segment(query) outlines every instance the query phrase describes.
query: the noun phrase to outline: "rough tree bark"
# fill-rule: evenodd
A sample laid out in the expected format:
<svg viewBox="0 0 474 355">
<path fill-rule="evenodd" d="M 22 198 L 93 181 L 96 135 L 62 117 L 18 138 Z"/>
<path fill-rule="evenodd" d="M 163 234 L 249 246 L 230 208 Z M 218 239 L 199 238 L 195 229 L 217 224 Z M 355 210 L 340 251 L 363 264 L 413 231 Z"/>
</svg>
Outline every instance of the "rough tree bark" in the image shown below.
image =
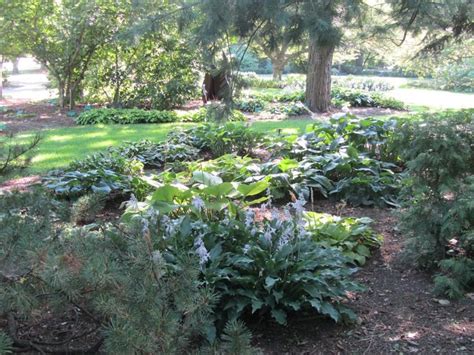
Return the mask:
<svg viewBox="0 0 474 355">
<path fill-rule="evenodd" d="M 331 100 L 331 70 L 333 55 L 335 47 L 333 45 L 323 46 L 319 45 L 316 41 L 310 39 L 309 50 L 309 60 L 306 84 L 306 104 L 311 111 L 316 112 L 327 112 L 330 106 Z"/>
</svg>

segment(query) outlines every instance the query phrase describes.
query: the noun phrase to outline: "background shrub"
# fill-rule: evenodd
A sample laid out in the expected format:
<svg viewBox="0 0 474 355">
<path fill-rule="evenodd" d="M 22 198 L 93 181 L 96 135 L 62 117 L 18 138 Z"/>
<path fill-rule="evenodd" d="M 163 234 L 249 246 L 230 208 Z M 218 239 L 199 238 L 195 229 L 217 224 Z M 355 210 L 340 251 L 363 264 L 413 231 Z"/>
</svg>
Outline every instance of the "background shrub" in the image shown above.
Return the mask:
<svg viewBox="0 0 474 355">
<path fill-rule="evenodd" d="M 441 120 L 435 118 L 419 121 L 407 121 L 401 128 L 399 137 L 395 144 L 399 147 L 401 156 L 407 163 L 409 177 L 407 179 L 404 194 L 407 199 L 401 221 L 401 227 L 408 240 L 407 256 L 421 267 L 430 268 L 441 267 L 441 274 L 435 278 L 437 291 L 452 297 L 457 297 L 474 286 L 474 272 L 472 265 L 474 246 L 473 230 L 474 220 L 474 110 L 462 110 L 458 112 L 444 112 Z"/>
<path fill-rule="evenodd" d="M 81 113 L 76 119 L 76 123 L 80 125 L 97 124 L 126 124 L 149 123 L 165 123 L 178 121 L 178 117 L 176 113 L 172 111 L 143 110 L 139 109 L 94 109 Z"/>
</svg>

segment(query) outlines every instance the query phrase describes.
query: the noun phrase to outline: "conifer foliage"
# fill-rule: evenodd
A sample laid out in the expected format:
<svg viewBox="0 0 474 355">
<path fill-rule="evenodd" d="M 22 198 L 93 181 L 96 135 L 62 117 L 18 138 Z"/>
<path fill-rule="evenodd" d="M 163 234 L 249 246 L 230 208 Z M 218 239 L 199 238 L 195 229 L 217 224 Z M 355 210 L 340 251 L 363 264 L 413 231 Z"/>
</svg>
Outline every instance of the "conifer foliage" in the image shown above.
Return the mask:
<svg viewBox="0 0 474 355">
<path fill-rule="evenodd" d="M 456 112 L 449 112 L 442 114 L 425 116 L 424 120 L 414 123 L 407 122 L 401 129 L 397 145 L 402 148 L 401 155 L 407 162 L 409 178 L 404 192 L 407 198 L 406 209 L 403 215 L 401 226 L 408 239 L 408 255 L 422 267 L 430 268 L 439 267 L 442 274 L 435 276 L 436 292 L 457 298 L 474 286 L 474 233 L 474 117 L 472 109 Z"/>
</svg>

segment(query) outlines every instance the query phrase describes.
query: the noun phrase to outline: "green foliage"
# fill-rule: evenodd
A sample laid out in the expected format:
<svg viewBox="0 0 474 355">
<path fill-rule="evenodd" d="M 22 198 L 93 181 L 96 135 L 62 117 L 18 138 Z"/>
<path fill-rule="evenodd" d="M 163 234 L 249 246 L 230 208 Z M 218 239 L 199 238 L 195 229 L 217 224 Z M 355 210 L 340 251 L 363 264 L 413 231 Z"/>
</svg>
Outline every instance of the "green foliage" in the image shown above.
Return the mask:
<svg viewBox="0 0 474 355">
<path fill-rule="evenodd" d="M 378 80 L 370 78 L 362 78 L 355 76 L 348 76 L 344 77 L 337 77 L 333 78 L 332 83 L 333 87 L 339 87 L 359 90 L 372 92 L 379 91 L 387 91 L 391 90 L 395 87 L 388 82 L 383 80 Z"/>
<path fill-rule="evenodd" d="M 217 157 L 225 154 L 236 153 L 240 155 L 244 155 L 248 154 L 261 143 L 263 142 L 263 133 L 258 132 L 241 123 L 227 123 L 222 125 L 206 124 L 184 131 L 184 134 L 188 136 L 188 144 L 200 149 L 202 151 L 210 152 L 212 156 Z"/>
<path fill-rule="evenodd" d="M 397 172 L 401 169 L 396 165 L 383 159 L 396 161 L 396 154 L 390 151 L 392 138 L 397 121 L 386 121 L 371 118 L 357 119 L 353 116 L 347 115 L 339 118 L 333 118 L 324 123 L 316 124 L 305 134 L 294 139 L 289 155 L 300 161 L 298 168 L 299 172 L 298 176 L 303 179 L 300 185 L 315 189 L 325 196 L 330 195 L 345 200 L 354 205 L 370 205 L 374 204 L 383 205 L 396 205 L 401 176 Z M 306 198 L 311 197 L 307 187 L 301 191 Z M 329 180 L 325 182 L 322 178 Z"/>
<path fill-rule="evenodd" d="M 91 62 L 92 56 L 104 45 L 112 40 L 120 25 L 120 14 L 126 13 L 129 8 L 124 2 L 117 3 L 109 1 L 91 2 L 82 0 L 74 2 L 39 1 L 21 2 L 5 2 L 1 11 L 9 21 L 9 31 L 15 40 L 25 52 L 30 53 L 44 65 L 48 68 L 59 90 L 59 105 L 63 108 L 67 102 L 73 108 L 75 99 L 79 96 L 82 82 L 86 71 Z M 30 36 L 34 32 L 39 36 Z"/>
<path fill-rule="evenodd" d="M 104 209 L 105 203 L 105 197 L 98 193 L 94 193 L 96 194 L 91 194 L 80 197 L 72 206 L 71 211 L 71 221 L 76 224 L 80 225 L 87 224 L 94 222 L 98 213 Z"/>
<path fill-rule="evenodd" d="M 195 171 L 191 181 L 189 182 L 190 188 L 180 184 L 165 184 L 159 187 L 143 202 L 138 204 L 140 212 L 155 209 L 160 215 L 169 215 L 175 217 L 182 215 L 195 216 L 201 220 L 205 220 L 219 216 L 223 218 L 225 217 L 224 213 L 236 214 L 238 209 L 266 201 L 267 197 L 263 196 L 259 197 L 268 187 L 269 183 L 265 180 L 249 184 L 224 182 L 217 176 L 201 171 Z M 132 207 L 127 209 L 122 219 L 128 221 L 135 215 L 137 206 L 133 205 Z"/>
<path fill-rule="evenodd" d="M 249 157 L 242 157 L 235 154 L 227 154 L 212 160 L 191 162 L 187 163 L 187 174 L 191 176 L 193 171 L 204 171 L 220 177 L 222 180 L 227 182 L 232 181 L 242 181 L 251 176 L 250 168 L 259 162 Z"/>
<path fill-rule="evenodd" d="M 171 265 L 166 255 L 153 247 L 150 236 L 141 229 L 124 231 L 109 226 L 100 231 L 92 231 L 84 227 L 65 229 L 58 234 L 49 222 L 52 218 L 49 201 L 40 196 L 14 194 L 0 200 L 2 214 L 0 220 L 0 263 L 3 267 L 0 282 L 0 312 L 17 314 L 27 320 L 32 311 L 49 311 L 52 316 L 59 315 L 72 305 L 80 304 L 87 314 L 93 314 L 92 326 L 96 326 L 103 337 L 105 350 L 111 353 L 132 353 L 136 351 L 150 353 L 182 353 L 190 350 L 201 342 L 207 330 L 212 328 L 212 312 L 217 300 L 216 294 L 198 281 L 199 271 L 197 258 L 184 251 L 175 253 Z"/>
<path fill-rule="evenodd" d="M 437 117 L 415 122 L 406 122 L 401 128 L 400 135 L 396 143 L 402 157 L 407 163 L 409 176 L 403 193 L 407 197 L 406 208 L 402 215 L 401 226 L 408 239 L 408 256 L 420 266 L 430 268 L 440 266 L 446 277 L 437 277 L 437 290 L 454 297 L 472 286 L 472 271 L 469 271 L 472 260 L 473 246 L 472 227 L 474 223 L 474 181 L 472 177 L 474 173 L 474 119 L 473 110 L 463 110 L 456 112 L 447 112 L 440 114 L 441 120 Z M 464 268 L 467 272 L 461 276 L 456 270 Z"/>
<path fill-rule="evenodd" d="M 382 237 L 374 233 L 370 227 L 372 220 L 366 217 L 362 218 L 345 218 L 323 213 L 308 212 L 304 215 L 307 222 L 306 229 L 316 241 L 327 247 L 334 247 L 340 250 L 348 259 L 352 263 L 360 265 L 364 265 L 367 259 L 371 254 L 371 249 L 381 246 L 382 241 Z"/>
<path fill-rule="evenodd" d="M 221 348 L 225 354 L 234 355 L 251 355 L 255 354 L 255 350 L 251 346 L 251 334 L 246 328 L 244 323 L 238 320 L 234 320 L 228 322 L 225 327 L 223 332 L 222 339 L 223 344 Z"/>
<path fill-rule="evenodd" d="M 276 101 L 281 102 L 304 102 L 305 100 L 305 95 L 303 91 L 292 91 L 288 92 L 284 92 L 281 94 L 275 97 Z"/>
<path fill-rule="evenodd" d="M 404 105 L 401 101 L 385 96 L 378 92 L 371 92 L 340 87 L 333 87 L 331 94 L 332 99 L 334 104 L 338 106 L 346 105 L 352 107 L 374 107 L 389 108 L 399 110 L 405 109 Z M 254 95 L 255 98 L 261 100 L 269 102 L 305 102 L 305 95 L 304 91 L 297 91 L 289 91 L 273 95 L 271 94 L 258 94 Z"/>
<path fill-rule="evenodd" d="M 129 178 L 112 170 L 99 168 L 99 169 L 90 170 L 83 172 L 77 170 L 65 171 L 51 171 L 43 180 L 46 188 L 51 189 L 55 194 L 66 196 L 78 196 L 86 194 L 90 192 L 96 193 L 107 194 L 114 192 L 122 193 L 130 190 Z"/>
<path fill-rule="evenodd" d="M 267 89 L 265 88 L 283 89 L 288 84 L 284 81 L 280 80 L 274 80 L 264 79 L 255 74 L 250 76 L 250 73 L 244 73 L 247 75 L 240 77 L 242 87 L 247 88 L 262 88 Z"/>
<path fill-rule="evenodd" d="M 279 114 L 284 114 L 288 116 L 296 116 L 310 113 L 310 111 L 305 107 L 303 103 L 299 102 L 295 103 L 280 104 L 277 106 L 275 106 L 270 109 L 271 114 L 272 113 Z"/>
<path fill-rule="evenodd" d="M 224 121 L 235 121 L 237 122 L 242 121 L 246 121 L 246 117 L 242 113 L 237 110 L 233 110 L 228 114 L 224 113 L 223 110 L 224 109 L 222 105 L 212 103 L 200 109 L 197 112 L 185 115 L 181 117 L 181 120 L 185 122 L 198 122 L 221 123 Z M 224 120 L 224 116 L 226 116 Z"/>
<path fill-rule="evenodd" d="M 474 61 L 471 59 L 466 59 L 458 63 L 452 63 L 441 65 L 435 69 L 434 73 L 432 73 L 432 79 L 420 79 L 409 81 L 407 84 L 408 87 L 423 88 L 445 90 L 459 92 L 465 92 L 470 93 L 474 92 L 474 70 L 472 69 L 474 66 Z"/>
<path fill-rule="evenodd" d="M 439 264 L 441 273 L 434 277 L 435 286 L 434 291 L 436 294 L 443 295 L 453 298 L 459 298 L 463 297 L 465 292 L 473 288 L 474 284 L 474 259 L 467 257 L 458 257 L 460 258 L 444 259 Z"/>
<path fill-rule="evenodd" d="M 41 136 L 37 134 L 26 144 L 21 144 L 15 143 L 13 134 L 9 134 L 6 138 L 0 138 L 0 175 L 16 169 L 20 169 L 26 167 L 29 163 L 31 159 L 31 154 L 35 149 L 41 141 Z"/>
<path fill-rule="evenodd" d="M 393 135 L 397 126 L 397 122 L 370 118 L 358 119 L 353 116 L 346 116 L 324 123 L 315 123 L 303 136 L 274 137 L 263 144 L 268 151 L 273 153 L 273 158 L 261 163 L 258 159 L 244 158 L 234 155 L 225 155 L 213 160 L 192 162 L 178 174 L 165 173 L 158 178 L 169 182 L 176 182 L 188 185 L 194 171 L 204 171 L 220 177 L 226 182 L 241 182 L 250 183 L 267 179 L 270 183 L 269 188 L 273 199 L 289 198 L 291 194 L 301 195 L 307 199 L 314 198 L 316 194 L 327 197 L 345 200 L 354 205 L 384 205 L 397 206 L 397 197 L 400 186 L 402 168 L 392 162 L 399 163 L 398 155 L 392 148 Z M 183 142 L 203 148 L 205 145 L 193 128 L 190 134 L 179 136 Z M 235 152 L 237 149 L 228 149 Z"/>
<path fill-rule="evenodd" d="M 355 316 L 342 302 L 347 296 L 347 291 L 358 291 L 360 287 L 348 279 L 355 270 L 346 267 L 348 260 L 337 249 L 322 246 L 308 235 L 303 227 L 301 201 L 294 205 L 297 216 L 292 218 L 289 211 L 271 210 L 272 218 L 255 221 L 256 214 L 265 213 L 265 208 L 256 211 L 248 210 L 245 214 L 226 208 L 222 214 L 209 215 L 205 222 L 200 218 L 196 219 L 197 213 L 191 214 L 186 210 L 182 211 L 184 217 L 165 218 L 149 224 L 154 240 L 165 248 L 167 253 L 173 254 L 180 250 L 193 250 L 200 258 L 203 280 L 221 296 L 220 301 L 218 319 L 236 319 L 248 312 L 270 316 L 281 324 L 285 324 L 287 312 L 305 309 L 313 309 L 339 322 L 346 317 L 352 320 Z M 145 216 L 154 214 L 147 210 L 143 210 L 141 205 L 135 206 L 130 203 L 127 220 L 140 221 Z M 205 213 L 206 207 L 198 205 L 194 207 Z"/>
<path fill-rule="evenodd" d="M 397 100 L 383 95 L 377 92 L 373 93 L 366 92 L 359 90 L 340 88 L 336 87 L 331 91 L 332 98 L 338 102 L 345 102 L 351 107 L 374 107 L 389 108 L 399 110 L 403 110 L 405 107 L 403 102 Z"/>
<path fill-rule="evenodd" d="M 174 122 L 178 121 L 178 117 L 176 113 L 172 111 L 142 110 L 138 109 L 94 109 L 92 110 L 84 111 L 76 118 L 76 123 L 80 125 L 97 124 L 126 124 L 149 123 L 161 123 Z"/>
<path fill-rule="evenodd" d="M 260 112 L 264 110 L 266 105 L 265 101 L 258 99 L 241 99 L 235 103 L 235 106 L 238 110 L 246 112 Z"/>
<path fill-rule="evenodd" d="M 176 25 L 170 23 L 171 17 L 167 16 L 166 20 L 161 20 L 159 24 L 160 30 L 141 29 L 141 35 L 126 32 L 100 51 L 93 62 L 87 75 L 84 85 L 87 92 L 87 98 L 95 102 L 109 102 L 115 107 L 135 107 L 164 110 L 183 105 L 190 99 L 198 96 L 198 76 L 195 52 L 183 34 L 177 32 Z M 149 17 L 149 13 L 145 14 L 139 13 Z M 137 19 L 132 20 L 135 24 Z M 134 30 L 126 29 L 131 32 Z"/>
<path fill-rule="evenodd" d="M 12 352 L 12 348 L 13 342 L 8 336 L 7 334 L 6 334 L 2 331 L 0 331 L 0 354 L 8 354 Z"/>
</svg>

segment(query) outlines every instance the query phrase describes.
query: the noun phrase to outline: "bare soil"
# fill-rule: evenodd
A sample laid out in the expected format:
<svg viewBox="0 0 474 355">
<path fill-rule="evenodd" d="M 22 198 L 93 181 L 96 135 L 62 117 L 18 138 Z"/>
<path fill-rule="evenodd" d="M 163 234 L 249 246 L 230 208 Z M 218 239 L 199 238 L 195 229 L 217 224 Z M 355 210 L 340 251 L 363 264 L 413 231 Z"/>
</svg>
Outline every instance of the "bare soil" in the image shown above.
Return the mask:
<svg viewBox="0 0 474 355">
<path fill-rule="evenodd" d="M 337 324 L 316 314 L 297 314 L 290 316 L 286 328 L 267 319 L 251 320 L 248 324 L 254 336 L 254 344 L 265 354 L 385 354 L 391 353 L 446 354 L 474 354 L 474 294 L 461 301 L 450 301 L 446 306 L 431 294 L 432 284 L 430 275 L 416 270 L 402 260 L 403 238 L 396 230 L 396 210 L 356 208 L 327 201 L 318 201 L 309 209 L 344 216 L 370 216 L 374 221 L 373 228 L 384 236 L 384 244 L 356 275 L 356 279 L 366 286 L 366 292 L 354 296 L 349 304 L 359 316 L 358 322 L 351 324 Z M 36 353 L 34 346 L 48 353 L 77 353 L 83 351 L 98 352 L 100 336 L 93 318 L 79 307 L 72 306 L 67 313 L 57 316 L 49 312 L 33 315 L 33 321 L 26 322 L 16 318 L 13 322 L 17 339 L 20 343 L 34 340 L 32 349 L 22 348 L 30 353 Z M 111 208 L 118 210 L 116 202 L 111 204 L 99 218 L 116 219 L 116 214 Z M 0 318 L 0 328 L 7 329 L 7 321 Z"/>
<path fill-rule="evenodd" d="M 431 276 L 416 269 L 402 259 L 403 237 L 396 230 L 396 211 L 385 209 L 354 208 L 325 201 L 318 201 L 312 209 L 319 212 L 324 212 L 344 216 L 368 216 L 374 220 L 373 228 L 384 236 L 384 243 L 368 262 L 356 275 L 356 279 L 366 286 L 366 292 L 356 296 L 349 304 L 359 316 L 359 322 L 351 325 L 336 324 L 328 320 L 312 315 L 293 317 L 289 320 L 288 327 L 282 327 L 272 322 L 252 325 L 256 345 L 260 347 L 265 354 L 344 354 L 348 353 L 361 354 L 413 353 L 426 354 L 474 354 L 474 295 L 468 295 L 465 300 L 451 301 L 444 306 L 433 296 Z"/>
<path fill-rule="evenodd" d="M 0 124 L 6 124 L 7 131 L 15 133 L 26 131 L 35 131 L 39 130 L 74 126 L 75 124 L 74 119 L 67 116 L 67 112 L 58 110 L 57 106 L 46 103 L 29 103 L 22 100 L 0 100 L 0 104 L 5 106 L 9 109 L 5 112 L 0 111 Z"/>
<path fill-rule="evenodd" d="M 68 110 L 59 110 L 55 105 L 43 102 L 32 103 L 22 100 L 0 100 L 0 104 L 7 107 L 9 111 L 0 111 L 0 127 L 3 123 L 7 127 L 6 131 L 14 133 L 28 131 L 36 131 L 40 130 L 75 126 L 75 120 L 67 115 Z M 348 111 L 360 117 L 378 116 L 385 115 L 394 115 L 401 112 L 396 110 L 377 108 L 352 108 Z M 287 119 L 286 115 L 278 114 L 273 114 L 266 112 L 264 114 L 260 113 L 245 113 L 245 115 L 250 121 L 271 120 L 280 120 Z M 292 116 L 291 119 L 307 119 L 311 118 L 315 119 L 328 118 L 334 114 L 346 112 L 336 109 L 324 114 Z M 199 109 L 202 105 L 202 101 L 198 100 L 192 100 L 178 110 L 183 111 L 190 111 Z M 81 110 L 79 105 L 75 112 L 79 114 Z M 0 135 L 2 131 L 0 128 Z"/>
</svg>

